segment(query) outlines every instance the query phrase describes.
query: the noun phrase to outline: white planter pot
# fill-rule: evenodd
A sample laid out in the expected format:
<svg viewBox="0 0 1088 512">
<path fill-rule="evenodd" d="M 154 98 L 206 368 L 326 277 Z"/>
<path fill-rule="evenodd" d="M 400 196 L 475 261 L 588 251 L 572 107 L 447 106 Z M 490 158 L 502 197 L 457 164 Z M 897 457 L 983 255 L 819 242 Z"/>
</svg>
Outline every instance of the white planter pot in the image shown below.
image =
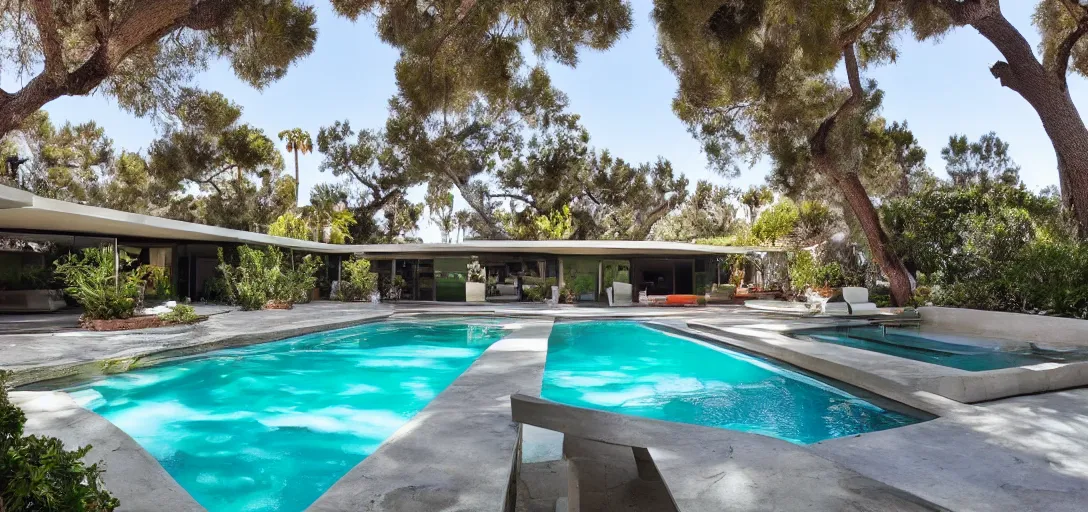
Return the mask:
<svg viewBox="0 0 1088 512">
<path fill-rule="evenodd" d="M 466 297 L 466 302 L 485 302 L 486 287 L 485 283 L 467 282 L 465 283 Z"/>
</svg>

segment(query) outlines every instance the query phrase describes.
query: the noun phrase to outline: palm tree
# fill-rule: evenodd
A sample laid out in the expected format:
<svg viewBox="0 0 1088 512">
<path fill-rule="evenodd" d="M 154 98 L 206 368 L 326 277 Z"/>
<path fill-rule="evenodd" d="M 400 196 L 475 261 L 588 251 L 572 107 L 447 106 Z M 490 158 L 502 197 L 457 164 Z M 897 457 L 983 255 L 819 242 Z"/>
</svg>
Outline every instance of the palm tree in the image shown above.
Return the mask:
<svg viewBox="0 0 1088 512">
<path fill-rule="evenodd" d="M 299 152 L 304 154 L 312 152 L 312 140 L 310 134 L 301 128 L 295 128 L 290 130 L 286 130 L 279 132 L 278 136 L 280 140 L 286 140 L 286 151 L 294 153 L 295 175 L 295 192 L 296 204 L 299 198 Z"/>
</svg>

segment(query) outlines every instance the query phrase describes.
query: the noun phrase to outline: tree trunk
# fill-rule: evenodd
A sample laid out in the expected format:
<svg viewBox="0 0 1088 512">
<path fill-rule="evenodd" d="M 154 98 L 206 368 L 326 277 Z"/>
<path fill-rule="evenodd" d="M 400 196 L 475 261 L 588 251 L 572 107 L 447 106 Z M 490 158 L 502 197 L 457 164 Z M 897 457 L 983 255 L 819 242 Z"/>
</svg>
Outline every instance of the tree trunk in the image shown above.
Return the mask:
<svg viewBox="0 0 1088 512">
<path fill-rule="evenodd" d="M 901 259 L 888 247 L 889 239 L 880 221 L 878 213 L 856 173 L 846 173 L 826 173 L 837 185 L 858 221 L 867 240 L 873 259 L 878 265 L 883 273 L 889 280 L 892 304 L 896 306 L 905 306 L 913 296 L 909 275 Z"/>
<path fill-rule="evenodd" d="M 1035 56 L 1029 43 L 1012 24 L 998 11 L 970 21 L 975 28 L 1000 51 L 1005 60 L 995 63 L 991 69 L 992 74 L 1005 86 L 1018 93 L 1035 109 L 1052 144 L 1057 157 L 1059 181 L 1063 203 L 1073 213 L 1081 237 L 1088 237 L 1088 131 L 1066 87 L 1064 67 L 1056 73 L 1048 72 Z"/>
<path fill-rule="evenodd" d="M 299 193 L 300 189 L 299 180 L 299 172 L 298 149 L 296 148 L 294 152 L 295 177 L 296 185 L 295 191 L 296 207 L 299 202 Z"/>
</svg>

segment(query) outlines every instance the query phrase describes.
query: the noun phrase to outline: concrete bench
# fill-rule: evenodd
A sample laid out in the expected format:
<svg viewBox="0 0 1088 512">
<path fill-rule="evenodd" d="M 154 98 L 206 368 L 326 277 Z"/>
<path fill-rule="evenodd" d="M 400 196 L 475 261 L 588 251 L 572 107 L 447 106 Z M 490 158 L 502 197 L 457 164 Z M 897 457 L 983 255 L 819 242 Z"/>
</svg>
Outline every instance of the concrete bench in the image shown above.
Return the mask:
<svg viewBox="0 0 1088 512">
<path fill-rule="evenodd" d="M 934 510 L 933 506 L 909 494 L 861 475 L 804 448 L 778 439 L 735 431 L 649 419 L 569 406 L 530 396 L 515 395 L 510 398 L 513 421 L 564 433 L 564 456 L 569 463 L 568 511 L 608 510 L 608 503 L 602 503 L 606 479 L 601 477 L 601 466 L 586 456 L 585 446 L 595 443 L 630 447 L 641 479 L 662 479 L 676 509 L 683 512 L 777 510 L 832 511 L 851 510 L 910 511 Z"/>
</svg>

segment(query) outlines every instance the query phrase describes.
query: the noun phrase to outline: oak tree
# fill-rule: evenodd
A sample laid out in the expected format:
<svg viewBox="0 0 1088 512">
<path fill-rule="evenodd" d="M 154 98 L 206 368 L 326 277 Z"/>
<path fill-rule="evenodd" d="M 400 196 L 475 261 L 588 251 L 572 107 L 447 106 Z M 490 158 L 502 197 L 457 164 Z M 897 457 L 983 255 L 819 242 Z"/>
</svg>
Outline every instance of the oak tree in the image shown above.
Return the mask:
<svg viewBox="0 0 1088 512">
<path fill-rule="evenodd" d="M 901 7 L 889 0 L 868 2 L 810 1 L 753 2 L 674 0 L 656 0 L 653 18 L 659 30 L 659 56 L 678 78 L 679 88 L 673 109 L 701 141 L 713 165 L 723 172 L 736 172 L 738 157 L 770 156 L 773 164 L 771 182 L 795 189 L 810 181 L 813 173 L 833 184 L 851 210 L 867 240 L 871 255 L 889 281 L 894 304 L 905 304 L 912 295 L 910 278 L 900 258 L 890 248 L 887 234 L 858 173 L 864 149 L 864 133 L 879 109 L 881 95 L 873 83 L 861 79 L 862 67 L 894 58 L 892 35 L 903 26 Z M 839 81 L 833 71 L 840 65 L 845 69 L 847 82 Z"/>
<path fill-rule="evenodd" d="M 0 137 L 18 126 L 29 116 L 54 99 L 64 96 L 86 95 L 97 90 L 111 96 L 122 107 L 139 115 L 170 111 L 182 90 L 215 57 L 227 58 L 237 76 L 258 89 L 283 76 L 293 62 L 311 52 L 316 36 L 314 8 L 293 0 L 0 0 L 0 67 L 24 83 L 20 89 L 13 91 L 0 90 Z"/>
</svg>

